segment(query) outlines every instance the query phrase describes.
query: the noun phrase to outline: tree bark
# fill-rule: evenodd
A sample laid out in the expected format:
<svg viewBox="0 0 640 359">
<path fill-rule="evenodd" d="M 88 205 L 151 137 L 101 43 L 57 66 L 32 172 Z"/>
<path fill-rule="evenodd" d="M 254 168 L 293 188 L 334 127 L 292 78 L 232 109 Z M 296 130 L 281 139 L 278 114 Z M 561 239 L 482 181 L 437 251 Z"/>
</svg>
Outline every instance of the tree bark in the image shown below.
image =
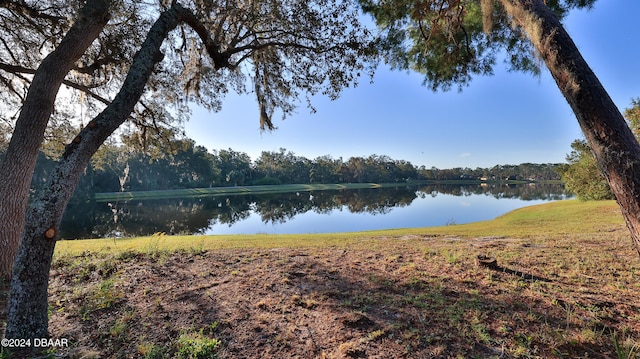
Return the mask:
<svg viewBox="0 0 640 359">
<path fill-rule="evenodd" d="M 573 111 L 602 171 L 610 186 L 624 217 L 636 250 L 640 253 L 640 145 L 618 109 L 582 56 L 574 43 L 557 18 L 542 0 L 500 0 L 515 23 L 523 28 L 545 62 L 557 84 Z"/>
<path fill-rule="evenodd" d="M 45 192 L 30 207 L 27 213 L 27 225 L 16 257 L 11 284 L 6 333 L 6 338 L 42 338 L 48 336 L 47 293 L 50 267 L 57 237 L 56 235 L 65 209 L 78 183 L 92 156 L 109 136 L 126 120 L 143 94 L 144 88 L 156 64 L 164 58 L 160 48 L 170 31 L 192 14 L 177 3 L 173 7 L 161 14 L 150 30 L 141 48 L 135 56 L 126 78 L 119 92 L 111 103 L 84 128 L 66 148 L 62 158 L 53 172 Z"/>
<path fill-rule="evenodd" d="M 75 22 L 56 49 L 45 58 L 34 75 L 17 122 L 0 171 L 0 244 L 3 249 L 0 253 L 0 275 L 6 277 L 10 275 L 16 251 L 24 230 L 25 216 L 29 190 L 37 156 L 41 146 L 49 119 L 54 109 L 54 102 L 61 84 L 74 64 L 98 36 L 108 21 L 109 0 L 89 0 L 81 10 Z"/>
</svg>

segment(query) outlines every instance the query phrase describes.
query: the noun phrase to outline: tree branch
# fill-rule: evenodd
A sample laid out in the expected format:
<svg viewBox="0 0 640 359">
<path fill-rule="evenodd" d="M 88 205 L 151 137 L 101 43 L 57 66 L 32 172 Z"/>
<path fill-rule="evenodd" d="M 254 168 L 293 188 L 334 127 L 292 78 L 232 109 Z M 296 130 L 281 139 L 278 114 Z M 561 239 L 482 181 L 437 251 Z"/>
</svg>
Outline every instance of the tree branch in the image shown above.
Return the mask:
<svg viewBox="0 0 640 359">
<path fill-rule="evenodd" d="M 96 60 L 92 63 L 86 66 L 76 66 L 72 69 L 78 73 L 87 74 L 91 74 L 97 71 L 105 65 L 111 64 L 116 65 L 120 65 L 126 61 L 122 59 L 119 60 L 112 57 L 104 57 Z"/>
<path fill-rule="evenodd" d="M 63 80 L 63 84 L 67 86 L 83 92 L 93 98 L 102 103 L 106 105 L 110 105 L 111 101 L 91 91 L 89 86 L 81 85 L 71 81 L 67 80 Z"/>
<path fill-rule="evenodd" d="M 5 8 L 21 15 L 26 19 L 33 18 L 37 18 L 52 21 L 58 22 L 67 20 L 65 17 L 50 15 L 43 12 L 33 7 L 27 6 L 24 2 L 5 0 L 0 0 L 0 8 Z"/>
<path fill-rule="evenodd" d="M 229 62 L 229 56 L 225 53 L 220 52 L 220 46 L 209 34 L 209 32 L 202 22 L 199 21 L 191 11 L 175 3 L 174 7 L 178 13 L 180 19 L 190 26 L 198 35 L 203 43 L 209 55 L 213 61 L 215 69 L 228 68 L 232 67 Z"/>
<path fill-rule="evenodd" d="M 106 105 L 110 105 L 111 101 L 97 94 L 92 91 L 90 86 L 82 85 L 65 79 L 61 82 L 67 86 L 76 89 L 85 93 L 91 97 L 101 102 Z M 6 71 L 15 75 L 23 74 L 34 75 L 36 72 L 36 70 L 20 66 L 12 65 L 0 62 L 0 70 Z M 27 79 L 23 78 L 23 80 L 28 81 Z"/>
<path fill-rule="evenodd" d="M 4 76 L 0 76 L 0 82 L 4 84 L 10 91 L 11 92 L 15 94 L 20 100 L 22 103 L 24 100 L 24 94 L 19 93 L 17 89 L 12 85 L 10 80 L 6 79 Z"/>
<path fill-rule="evenodd" d="M 18 60 L 14 54 L 11 48 L 7 43 L 4 38 L 0 38 L 0 40 L 2 43 L 5 49 L 10 56 L 11 58 L 14 62 L 18 62 Z"/>
</svg>

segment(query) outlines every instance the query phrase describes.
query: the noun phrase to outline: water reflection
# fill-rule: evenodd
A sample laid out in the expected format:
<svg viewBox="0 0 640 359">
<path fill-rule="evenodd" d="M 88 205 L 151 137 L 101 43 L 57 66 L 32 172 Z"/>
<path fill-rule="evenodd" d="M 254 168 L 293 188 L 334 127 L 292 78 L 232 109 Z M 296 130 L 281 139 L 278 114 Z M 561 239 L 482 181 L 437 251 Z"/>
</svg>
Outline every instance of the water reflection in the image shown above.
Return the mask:
<svg viewBox="0 0 640 359">
<path fill-rule="evenodd" d="M 461 223 L 489 218 L 469 216 L 469 211 L 499 214 L 535 202 L 564 199 L 562 185 L 423 185 L 369 189 L 319 191 L 256 195 L 229 195 L 212 197 L 82 204 L 70 205 L 61 228 L 63 238 L 125 237 L 146 235 L 158 232 L 173 234 L 242 233 L 273 232 L 280 233 L 325 232 L 401 227 L 415 227 Z M 463 198 L 468 209 L 461 209 L 465 204 L 452 205 L 453 201 Z M 510 199 L 510 201 L 497 201 L 501 199 Z M 451 218 L 443 219 L 443 215 Z"/>
</svg>

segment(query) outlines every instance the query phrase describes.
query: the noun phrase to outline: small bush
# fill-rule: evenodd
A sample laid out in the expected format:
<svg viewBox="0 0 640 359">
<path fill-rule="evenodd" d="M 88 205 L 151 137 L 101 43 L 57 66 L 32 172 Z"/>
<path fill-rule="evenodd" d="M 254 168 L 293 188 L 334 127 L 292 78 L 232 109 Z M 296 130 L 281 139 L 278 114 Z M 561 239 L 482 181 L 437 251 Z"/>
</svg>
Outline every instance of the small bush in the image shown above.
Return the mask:
<svg viewBox="0 0 640 359">
<path fill-rule="evenodd" d="M 265 177 L 254 181 L 253 184 L 254 185 L 278 185 L 282 184 L 282 181 L 280 179 L 272 177 Z"/>
<path fill-rule="evenodd" d="M 177 357 L 187 359 L 196 359 L 217 358 L 217 349 L 221 343 L 219 339 L 214 338 L 210 338 L 204 335 L 204 329 L 197 333 L 184 333 L 179 336 L 177 345 L 178 345 Z"/>
</svg>

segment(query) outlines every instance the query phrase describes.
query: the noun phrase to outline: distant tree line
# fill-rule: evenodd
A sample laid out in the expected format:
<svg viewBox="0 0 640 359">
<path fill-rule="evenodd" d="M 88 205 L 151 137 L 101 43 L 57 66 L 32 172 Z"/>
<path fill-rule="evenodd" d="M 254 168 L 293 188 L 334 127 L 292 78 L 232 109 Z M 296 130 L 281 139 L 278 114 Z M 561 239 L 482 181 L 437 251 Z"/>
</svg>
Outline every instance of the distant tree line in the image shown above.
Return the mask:
<svg viewBox="0 0 640 359">
<path fill-rule="evenodd" d="M 564 164 L 545 164 L 523 163 L 518 165 L 497 165 L 490 168 L 482 168 L 478 167 L 474 169 L 466 168 L 439 169 L 435 167 L 428 169 L 422 166 L 418 169 L 420 179 L 433 180 L 470 180 L 493 181 L 515 180 L 526 181 L 553 181 L 562 179 L 558 171 Z"/>
<path fill-rule="evenodd" d="M 497 165 L 490 168 L 455 168 L 447 169 L 416 167 L 410 161 L 393 159 L 385 155 L 371 155 L 367 157 L 334 158 L 329 155 L 321 156 L 311 160 L 282 148 L 277 151 L 263 151 L 259 157 L 253 161 L 248 154 L 231 149 L 210 151 L 189 139 L 175 139 L 164 144 L 171 150 L 150 148 L 142 151 L 130 144 L 106 145 L 96 154 L 82 179 L 77 192 L 88 196 L 92 193 L 127 191 L 136 191 L 228 186 L 302 183 L 402 183 L 410 181 L 430 180 L 435 181 L 462 180 L 492 181 L 515 180 L 535 181 L 548 180 L 560 180 L 559 169 L 563 164 L 541 164 L 525 163 L 518 165 Z M 35 193 L 40 184 L 44 184 L 56 162 L 45 152 L 40 153 L 33 183 Z"/>
</svg>

